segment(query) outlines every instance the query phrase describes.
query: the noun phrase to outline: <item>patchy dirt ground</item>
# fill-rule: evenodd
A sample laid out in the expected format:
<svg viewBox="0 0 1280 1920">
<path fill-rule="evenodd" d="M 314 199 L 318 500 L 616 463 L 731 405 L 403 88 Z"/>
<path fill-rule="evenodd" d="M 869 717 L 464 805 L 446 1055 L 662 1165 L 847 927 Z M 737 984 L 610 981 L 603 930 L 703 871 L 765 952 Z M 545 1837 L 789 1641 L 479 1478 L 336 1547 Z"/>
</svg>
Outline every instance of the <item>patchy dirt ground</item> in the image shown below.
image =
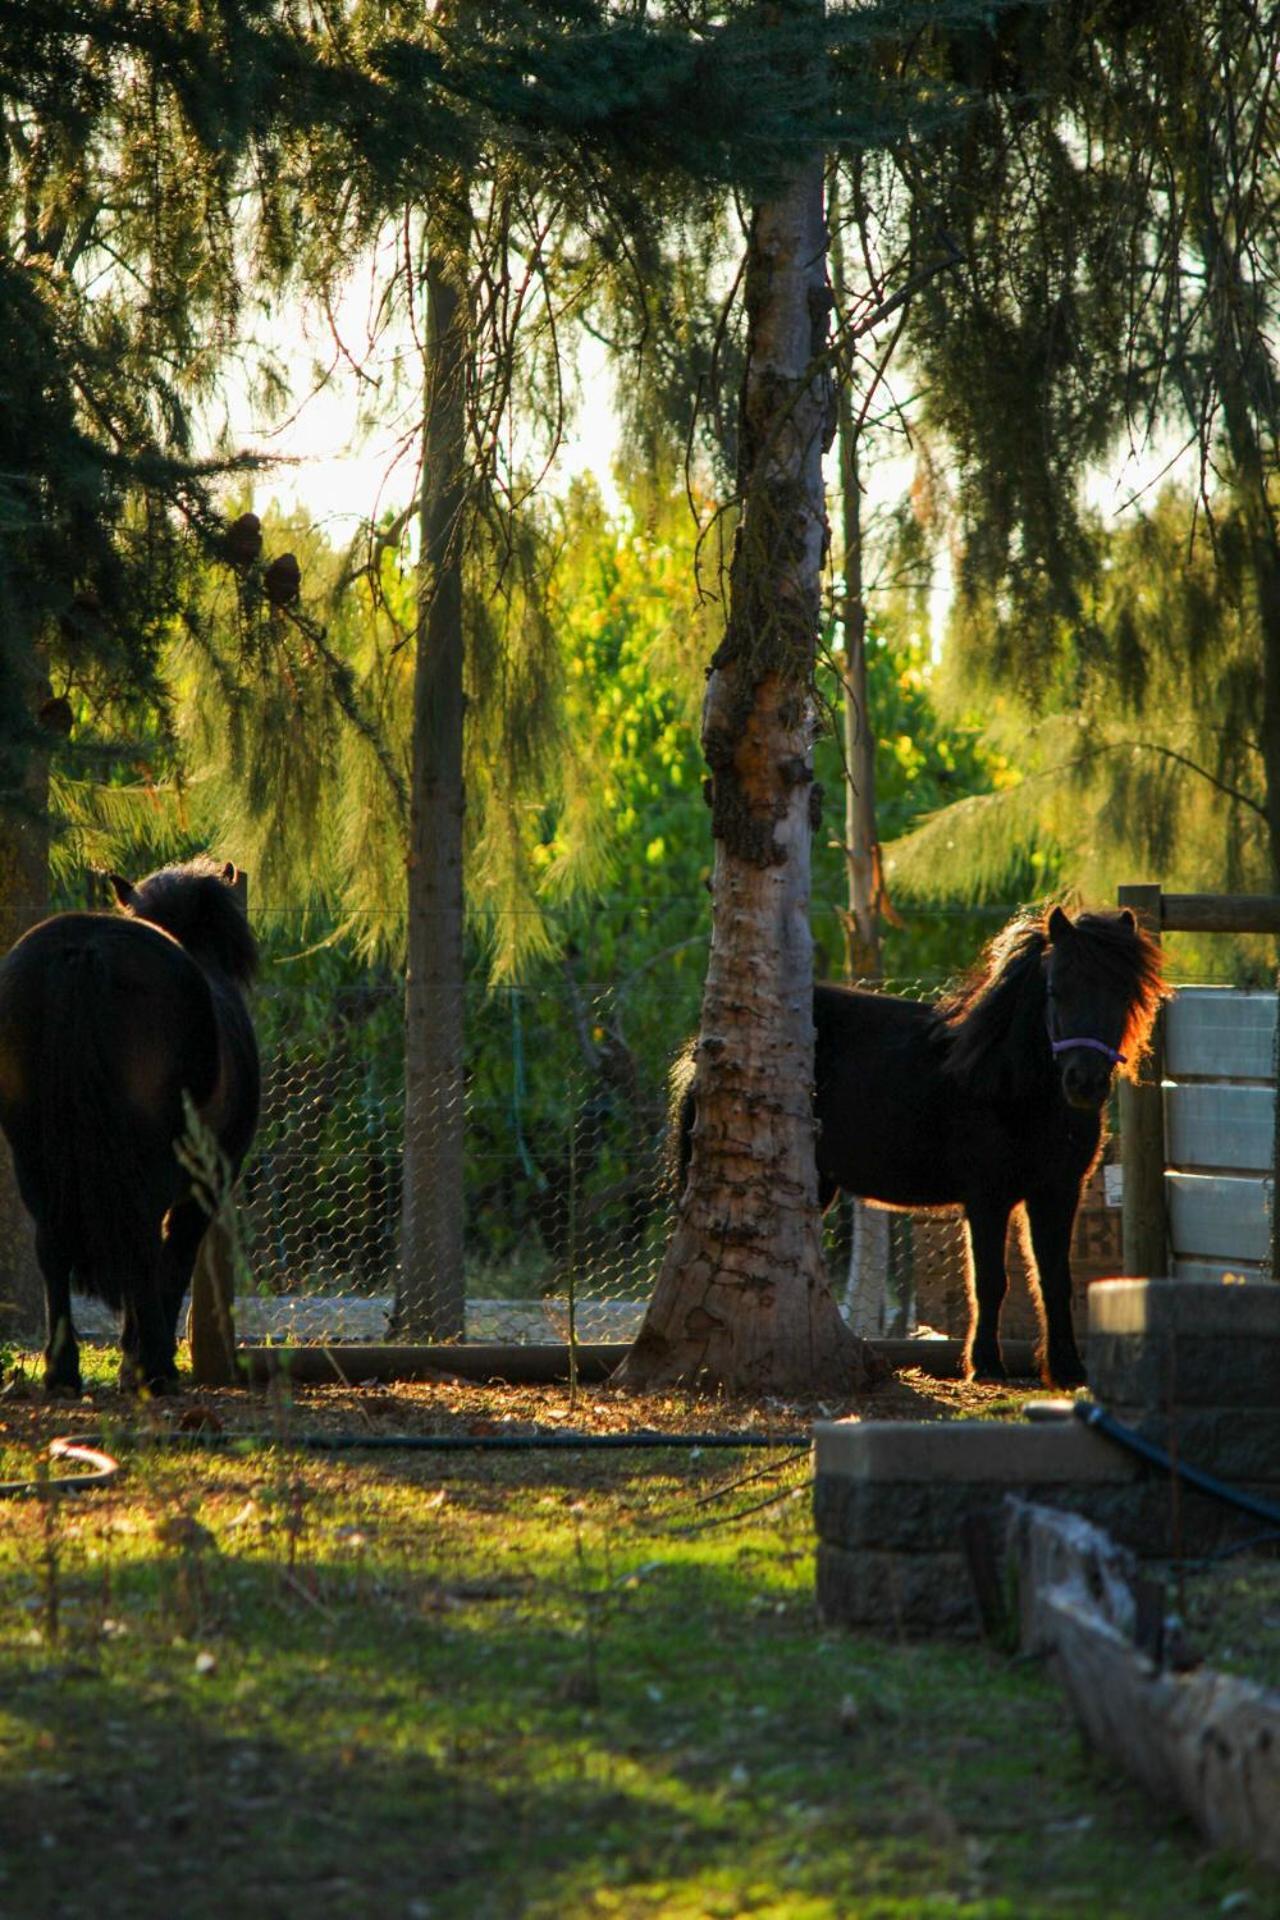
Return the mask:
<svg viewBox="0 0 1280 1920">
<path fill-rule="evenodd" d="M 145 1402 L 119 1392 L 113 1383 L 117 1357 L 111 1349 L 85 1348 L 86 1393 L 78 1400 L 49 1399 L 39 1385 L 37 1356 L 23 1356 L 0 1394 L 0 1446 L 7 1452 L 40 1447 L 56 1435 L 82 1436 L 121 1429 L 167 1431 L 285 1434 L 299 1431 L 472 1436 L 533 1434 L 540 1431 L 622 1434 L 642 1430 L 677 1434 L 742 1432 L 786 1438 L 807 1433 L 815 1419 L 925 1420 L 956 1418 L 1019 1418 L 1026 1401 L 1044 1393 L 1029 1381 L 1000 1386 L 933 1379 L 918 1369 L 901 1372 L 856 1402 L 753 1400 L 679 1394 L 637 1395 L 594 1383 L 571 1393 L 567 1385 L 510 1385 L 500 1381 L 478 1384 L 445 1377 L 438 1381 L 338 1386 L 293 1386 L 282 1380 L 260 1390 L 188 1388 L 173 1398 Z"/>
</svg>

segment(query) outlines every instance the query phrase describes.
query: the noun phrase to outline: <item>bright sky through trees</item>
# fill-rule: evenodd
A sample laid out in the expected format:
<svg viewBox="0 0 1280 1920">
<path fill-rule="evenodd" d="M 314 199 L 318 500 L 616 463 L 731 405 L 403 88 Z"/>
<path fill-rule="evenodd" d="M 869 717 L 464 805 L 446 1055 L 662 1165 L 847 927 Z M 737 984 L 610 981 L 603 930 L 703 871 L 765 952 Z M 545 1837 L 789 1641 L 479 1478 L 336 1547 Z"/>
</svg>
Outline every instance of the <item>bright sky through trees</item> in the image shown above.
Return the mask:
<svg viewBox="0 0 1280 1920">
<path fill-rule="evenodd" d="M 220 393 L 221 414 L 209 413 L 210 437 L 224 432 L 229 445 L 281 463 L 257 478 L 254 489 L 260 508 L 274 500 L 286 511 L 303 507 L 338 545 L 353 534 L 358 522 L 402 510 L 416 491 L 421 400 L 399 376 L 399 363 L 407 343 L 390 332 L 372 338 L 372 269 L 357 270 L 333 319 L 293 300 L 260 332 L 260 344 L 278 363 L 293 398 L 277 417 L 256 400 L 249 381 L 229 366 Z M 613 379 L 602 344 L 585 337 L 579 341 L 575 363 L 578 393 L 549 482 L 559 492 L 580 474 L 590 472 L 611 509 L 619 503 L 612 470 L 620 432 L 613 404 Z"/>
</svg>

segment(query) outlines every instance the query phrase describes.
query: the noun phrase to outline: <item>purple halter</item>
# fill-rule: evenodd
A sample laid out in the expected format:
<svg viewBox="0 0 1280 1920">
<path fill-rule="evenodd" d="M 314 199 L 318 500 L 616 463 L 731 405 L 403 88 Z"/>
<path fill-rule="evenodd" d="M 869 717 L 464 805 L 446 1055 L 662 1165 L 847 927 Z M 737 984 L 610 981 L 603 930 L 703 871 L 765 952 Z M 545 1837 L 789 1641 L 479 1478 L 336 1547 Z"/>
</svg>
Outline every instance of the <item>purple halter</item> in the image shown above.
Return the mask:
<svg viewBox="0 0 1280 1920">
<path fill-rule="evenodd" d="M 1072 1037 L 1058 1040 L 1051 1040 L 1051 1049 L 1054 1056 L 1066 1050 L 1077 1048 L 1084 1048 L 1100 1052 L 1114 1065 L 1124 1063 L 1127 1055 L 1112 1048 L 1099 1040 L 1089 1037 Z"/>
</svg>

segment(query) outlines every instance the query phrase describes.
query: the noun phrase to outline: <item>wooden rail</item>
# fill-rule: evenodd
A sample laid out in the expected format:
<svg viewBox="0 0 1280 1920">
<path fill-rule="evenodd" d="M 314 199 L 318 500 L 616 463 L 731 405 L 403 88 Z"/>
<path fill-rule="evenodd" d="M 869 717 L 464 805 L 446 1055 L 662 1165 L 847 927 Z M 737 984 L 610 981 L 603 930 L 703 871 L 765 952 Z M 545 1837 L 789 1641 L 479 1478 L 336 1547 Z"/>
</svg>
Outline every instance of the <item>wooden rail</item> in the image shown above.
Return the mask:
<svg viewBox="0 0 1280 1920">
<path fill-rule="evenodd" d="M 1170 1272 L 1168 1224 L 1165 1193 L 1165 1148 L 1162 1086 L 1165 1060 L 1165 1023 L 1163 1014 L 1156 1024 L 1151 1050 L 1135 1082 L 1120 1082 L 1123 1262 L 1125 1274 L 1137 1277 L 1160 1277 Z M 1280 895 L 1167 894 L 1157 885 L 1121 886 L 1117 896 L 1121 907 L 1129 907 L 1150 934 L 1159 940 L 1166 931 L 1280 934 Z"/>
</svg>

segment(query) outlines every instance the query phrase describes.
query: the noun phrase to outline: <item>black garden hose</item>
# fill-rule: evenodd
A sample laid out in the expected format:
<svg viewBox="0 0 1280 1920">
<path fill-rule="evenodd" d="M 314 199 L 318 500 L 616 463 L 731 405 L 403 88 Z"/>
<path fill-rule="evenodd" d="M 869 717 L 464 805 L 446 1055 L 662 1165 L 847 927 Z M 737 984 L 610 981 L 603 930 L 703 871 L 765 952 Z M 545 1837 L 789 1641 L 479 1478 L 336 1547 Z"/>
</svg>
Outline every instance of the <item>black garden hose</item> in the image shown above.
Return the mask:
<svg viewBox="0 0 1280 1920">
<path fill-rule="evenodd" d="M 1204 1494 L 1274 1526 L 1280 1527 L 1280 1506 L 1256 1497 L 1205 1471 L 1174 1458 L 1166 1449 L 1117 1419 L 1098 1403 L 1080 1400 L 1074 1404 L 1074 1413 L 1086 1426 L 1150 1463 L 1172 1474 Z"/>
<path fill-rule="evenodd" d="M 276 1435 L 246 1434 L 225 1431 L 180 1433 L 163 1436 L 168 1443 L 213 1447 L 234 1446 L 239 1442 L 273 1444 L 312 1452 L 387 1451 L 446 1453 L 481 1452 L 589 1451 L 667 1448 L 699 1449 L 788 1448 L 809 1447 L 812 1438 L 807 1434 L 762 1434 L 757 1431 L 670 1433 L 643 1429 L 620 1433 L 586 1433 L 572 1429 L 530 1434 L 460 1434 L 350 1433 L 315 1431 Z"/>
<path fill-rule="evenodd" d="M 0 1482 L 0 1498 L 15 1498 L 40 1496 L 52 1493 L 76 1492 L 100 1488 L 114 1481 L 122 1471 L 121 1465 L 114 1457 L 95 1445 L 70 1437 L 59 1437 L 49 1444 L 50 1459 L 82 1462 L 90 1471 L 57 1476 L 50 1475 L 34 1479 Z"/>
<path fill-rule="evenodd" d="M 304 1432 L 290 1435 L 226 1432 L 174 1432 L 146 1437 L 149 1443 L 189 1449 L 216 1449 L 273 1444 L 310 1452 L 389 1451 L 444 1453 L 566 1451 L 679 1448 L 691 1451 L 754 1448 L 809 1449 L 810 1434 L 762 1434 L 755 1430 L 705 1433 L 671 1434 L 650 1430 L 596 1434 L 570 1430 L 533 1434 L 400 1434 Z M 122 1472 L 121 1464 L 90 1442 L 64 1436 L 49 1443 L 51 1457 L 83 1460 L 95 1469 L 89 1473 L 0 1483 L 0 1499 L 39 1495 L 46 1492 L 84 1491 L 106 1485 Z"/>
</svg>

